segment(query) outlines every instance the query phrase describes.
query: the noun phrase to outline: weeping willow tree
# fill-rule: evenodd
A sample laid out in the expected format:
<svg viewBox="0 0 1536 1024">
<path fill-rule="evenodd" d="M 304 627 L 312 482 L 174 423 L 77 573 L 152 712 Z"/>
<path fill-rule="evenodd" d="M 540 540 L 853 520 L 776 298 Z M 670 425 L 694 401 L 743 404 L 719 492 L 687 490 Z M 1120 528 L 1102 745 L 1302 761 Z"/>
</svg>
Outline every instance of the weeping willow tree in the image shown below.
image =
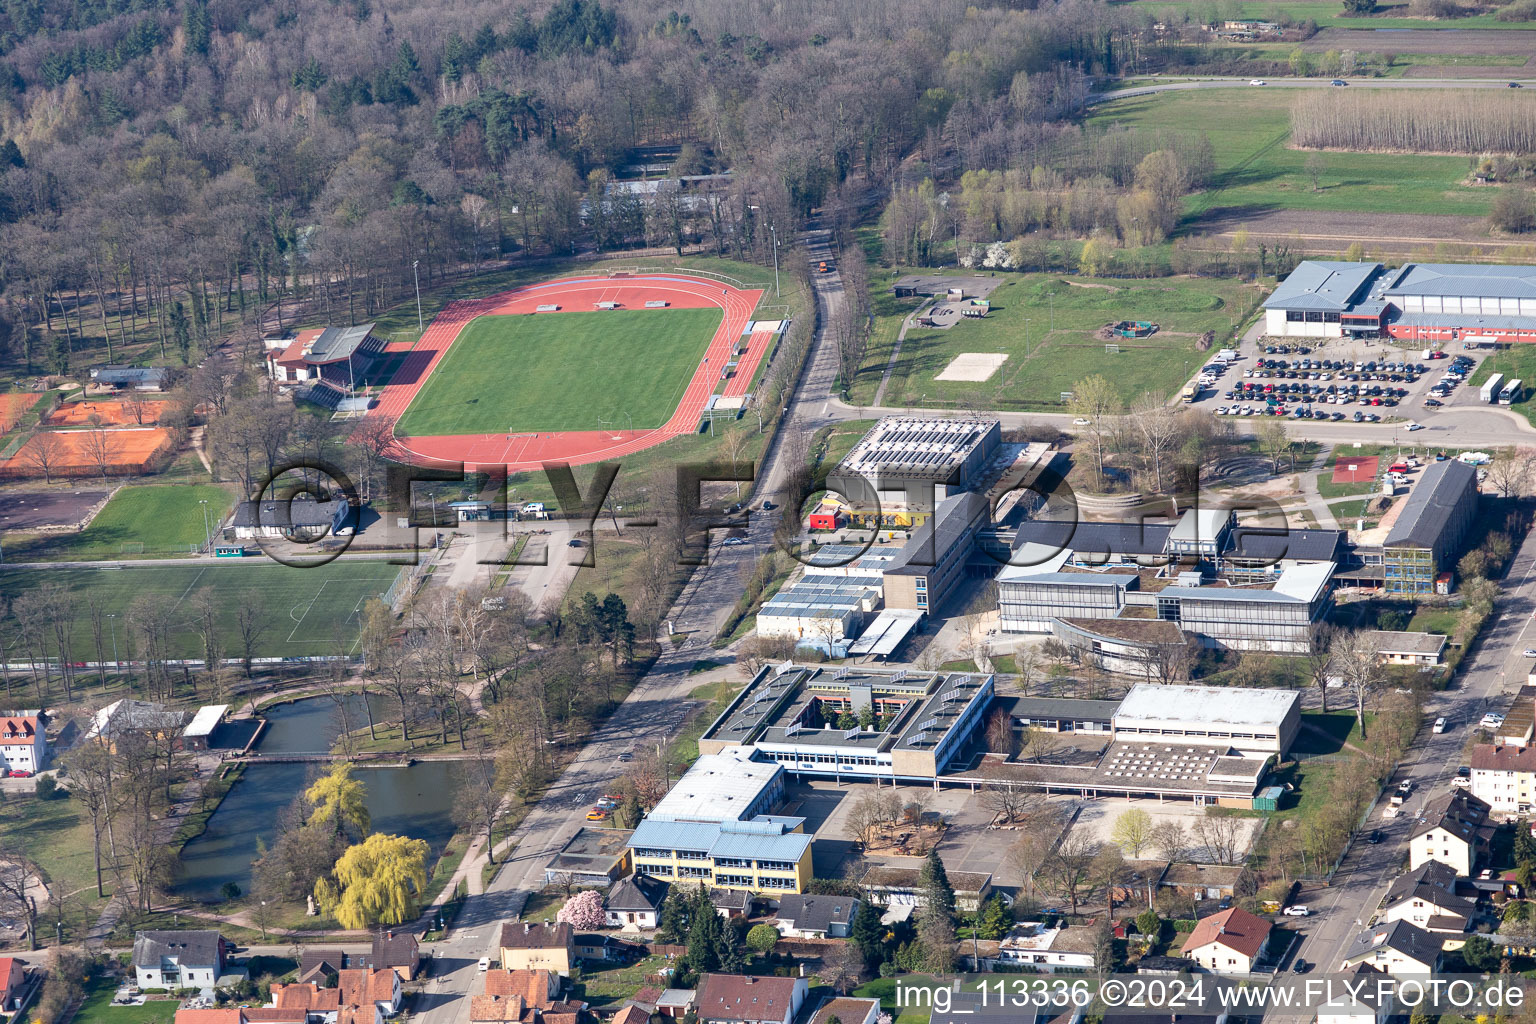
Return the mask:
<svg viewBox="0 0 1536 1024">
<path fill-rule="evenodd" d="M 322 878 L 316 885 L 316 897 L 323 911 L 332 915 L 343 928 L 358 930 L 378 925 L 401 924 L 414 919 L 419 912 L 419 901 L 427 883 L 428 844 L 424 841 L 396 835 L 375 834 L 348 849 L 338 860 L 329 878 Z"/>
<path fill-rule="evenodd" d="M 371 831 L 371 816 L 366 804 L 366 786 L 353 776 L 350 763 L 338 762 L 306 790 L 305 797 L 313 809 L 306 822 L 311 825 L 330 822 L 339 836 L 351 825 L 359 837 L 367 837 Z"/>
</svg>

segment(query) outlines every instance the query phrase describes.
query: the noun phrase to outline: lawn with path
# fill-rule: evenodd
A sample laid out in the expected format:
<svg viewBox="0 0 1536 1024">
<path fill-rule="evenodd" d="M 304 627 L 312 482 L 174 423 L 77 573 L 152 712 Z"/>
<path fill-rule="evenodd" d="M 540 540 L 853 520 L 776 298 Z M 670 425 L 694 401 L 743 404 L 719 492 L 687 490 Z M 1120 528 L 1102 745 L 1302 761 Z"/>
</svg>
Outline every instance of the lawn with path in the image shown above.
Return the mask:
<svg viewBox="0 0 1536 1024">
<path fill-rule="evenodd" d="M 216 600 L 216 623 L 226 658 L 241 656 L 237 609 L 254 604 L 261 609 L 264 626 L 255 646 L 260 657 L 329 655 L 356 645 L 359 609 L 365 601 L 386 591 L 397 577 L 400 567 L 381 561 L 338 560 L 314 568 L 296 568 L 265 561 L 115 569 L 103 568 L 16 569 L 0 573 L 0 595 L 9 600 L 46 582 L 64 586 L 74 599 L 73 651 L 79 660 L 96 660 L 90 612 L 84 599 L 88 591 L 103 600 L 103 615 L 116 615 L 111 624 L 121 660 L 136 656 L 129 609 L 141 595 L 169 613 L 171 657 L 200 657 L 203 649 L 198 630 L 198 593 L 208 587 Z M 21 653 L 12 637 L 3 648 L 13 660 Z M 104 657 L 112 658 L 111 642 L 104 638 Z"/>
<path fill-rule="evenodd" d="M 643 309 L 519 316 L 487 315 L 468 322 L 399 421 L 398 432 L 410 436 L 423 436 L 601 429 L 607 427 L 650 429 L 663 425 L 671 416 L 723 318 L 720 309 Z"/>
<path fill-rule="evenodd" d="M 970 406 L 999 409 L 1061 409 L 1060 394 L 1092 374 L 1103 374 L 1128 402 L 1146 391 L 1172 396 L 1210 356 L 1195 347 L 1200 333 L 1214 330 L 1219 346 L 1241 323 L 1261 293 L 1234 280 L 1180 277 L 1144 281 L 1086 278 L 1078 275 L 1008 274 L 991 296 L 992 312 L 983 319 L 966 319 L 948 329 L 911 328 L 894 363 L 885 397 L 885 406 Z M 1009 358 L 989 380 L 980 383 L 935 380 L 958 354 L 1006 352 Z M 1142 339 L 1117 339 L 1119 353 L 1109 356 L 1097 329 L 1120 319 L 1150 320 L 1161 325 L 1157 333 Z M 859 379 L 877 383 L 890 351 L 880 349 L 867 359 Z"/>
</svg>

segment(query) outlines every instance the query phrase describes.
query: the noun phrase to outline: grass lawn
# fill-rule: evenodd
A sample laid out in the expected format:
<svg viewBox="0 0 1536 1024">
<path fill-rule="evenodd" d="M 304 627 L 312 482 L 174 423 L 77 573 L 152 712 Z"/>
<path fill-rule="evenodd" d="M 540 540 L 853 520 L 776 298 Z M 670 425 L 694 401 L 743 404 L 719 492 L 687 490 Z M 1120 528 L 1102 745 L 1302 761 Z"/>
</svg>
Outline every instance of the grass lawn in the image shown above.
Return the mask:
<svg viewBox="0 0 1536 1024">
<path fill-rule="evenodd" d="M 81 941 L 87 928 L 96 920 L 102 901 L 96 897 L 92 835 L 88 818 L 75 800 L 64 797 L 43 801 L 30 796 L 9 796 L 0 807 L 0 831 L 43 871 L 49 884 L 73 895 L 66 904 L 64 940 L 71 943 Z M 38 939 L 51 942 L 55 935 L 50 913 L 40 902 L 39 911 L 50 920 L 38 920 Z M 110 873 L 104 872 L 105 890 L 110 896 L 114 889 Z"/>
<path fill-rule="evenodd" d="M 148 1001 L 138 1006 L 113 1006 L 111 1000 L 117 986 L 112 978 L 97 976 L 88 983 L 87 996 L 73 1019 L 77 1024 L 170 1024 L 174 1019 L 180 1000 L 170 999 Z"/>
<path fill-rule="evenodd" d="M 573 986 L 574 998 L 585 1001 L 595 1007 L 603 1007 L 620 1003 L 629 998 L 645 983 L 647 978 L 654 975 L 666 965 L 666 958 L 659 956 L 650 956 L 626 966 L 598 964 L 589 964 L 583 968 L 581 980 Z M 525 911 L 524 919 L 530 919 Z"/>
<path fill-rule="evenodd" d="M 991 295 L 992 313 L 984 319 L 964 320 L 948 330 L 911 328 L 894 365 L 884 401 L 887 406 L 953 406 L 970 404 L 999 409 L 1061 409 L 1060 394 L 1092 374 L 1104 374 L 1128 402 L 1144 391 L 1174 394 L 1209 357 L 1194 348 L 1198 335 L 1207 330 L 1216 331 L 1218 346 L 1239 327 L 1261 293 L 1234 280 L 1177 277 L 1145 282 L 1035 274 L 1009 275 Z M 1008 359 L 988 381 L 976 383 L 934 380 L 957 355 L 968 352 L 1008 354 Z M 1122 319 L 1148 319 L 1161 325 L 1159 332 L 1145 339 L 1120 339 L 1120 353 L 1110 356 L 1095 332 L 1106 323 Z M 861 400 L 867 400 L 884 369 L 888 353 L 874 352 L 860 373 Z"/>
<path fill-rule="evenodd" d="M 646 429 L 662 426 L 670 418 L 723 318 L 719 309 L 662 309 L 564 313 L 536 316 L 482 316 L 467 324 L 399 421 L 399 432 L 412 436 L 596 429 L 615 427 Z"/>
<path fill-rule="evenodd" d="M 1515 379 L 1524 381 L 1522 398 L 1511 405 L 1512 410 L 1522 415 L 1531 423 L 1536 424 L 1536 404 L 1531 401 L 1532 390 L 1536 388 L 1536 353 L 1530 345 L 1513 345 L 1492 353 L 1481 360 L 1466 387 L 1472 390 L 1478 390 L 1494 372 L 1503 373 L 1506 384 Z"/>
<path fill-rule="evenodd" d="M 1406 628 L 1410 631 L 1421 631 L 1449 636 L 1455 635 L 1462 616 L 1459 610 L 1450 608 L 1427 606 L 1416 611 Z"/>
<path fill-rule="evenodd" d="M 265 625 L 256 645 L 257 656 L 332 655 L 339 645 L 349 648 L 355 643 L 359 610 L 365 601 L 386 591 L 398 575 L 398 567 L 381 561 L 335 561 L 315 568 L 294 568 L 267 561 L 248 560 L 218 564 L 112 569 L 71 568 L 11 570 L 0 574 L 0 596 L 9 599 L 49 581 L 66 587 L 75 600 L 74 645 L 82 660 L 96 660 L 91 620 L 84 598 L 87 591 L 102 598 L 105 614 L 116 616 L 108 630 L 115 633 L 120 658 L 127 659 L 135 652 L 127 610 L 140 595 L 153 599 L 171 615 L 170 645 L 173 656 L 196 657 L 203 652 L 197 630 L 196 593 L 210 587 L 217 604 L 217 619 L 227 658 L 240 655 L 237 608 L 258 603 Z M 111 658 L 111 640 L 104 638 L 104 656 Z M 14 638 L 4 649 L 13 656 L 16 652 Z"/>
<path fill-rule="evenodd" d="M 1362 498 L 1330 504 L 1329 506 L 1336 520 L 1342 524 L 1347 524 L 1363 515 L 1368 504 L 1371 499 L 1367 498 Z"/>
<path fill-rule="evenodd" d="M 1420 214 L 1486 215 L 1495 190 L 1461 184 L 1469 169 L 1465 156 L 1324 152 L 1316 191 L 1304 166 L 1312 151 L 1289 148 L 1291 104 L 1298 94 L 1288 89 L 1253 89 L 1242 93 L 1241 103 L 1217 90 L 1174 92 L 1118 100 L 1098 108 L 1089 120 L 1098 125 L 1124 124 L 1183 131 L 1196 126 L 1211 139 L 1217 169 L 1209 189 L 1188 198 L 1188 212 L 1191 220 L 1216 209 L 1251 208 L 1255 214 L 1281 209 L 1397 214 L 1408 210 Z"/>
<path fill-rule="evenodd" d="M 1358 740 L 1358 723 L 1352 710 L 1339 710 L 1326 713 L 1310 712 L 1301 715 L 1301 726 L 1292 749 L 1295 753 L 1305 755 L 1319 755 L 1336 753 L 1344 749 L 1345 743 L 1352 743 Z"/>
<path fill-rule="evenodd" d="M 1325 499 L 1358 495 L 1368 495 L 1379 491 L 1379 484 L 1374 480 L 1362 480 L 1350 483 L 1334 483 L 1332 479 L 1334 465 L 1329 464 L 1317 474 L 1317 485 L 1320 495 Z M 1383 469 L 1388 463 L 1382 463 Z"/>
<path fill-rule="evenodd" d="M 212 484 L 181 484 L 173 485 L 129 485 L 118 490 L 83 532 L 64 535 L 43 535 L 22 543 L 7 541 L 7 556 L 18 561 L 37 559 L 106 560 L 123 557 L 187 554 L 206 541 L 205 525 L 214 527 L 227 516 L 235 501 L 228 486 Z M 208 501 L 205 519 L 202 501 Z"/>
<path fill-rule="evenodd" d="M 746 684 L 721 680 L 716 682 L 703 684 L 693 689 L 688 696 L 690 700 L 709 702 L 691 716 L 671 741 L 666 758 L 671 762 L 690 765 L 699 757 L 698 740 L 704 732 L 720 715 Z"/>
</svg>

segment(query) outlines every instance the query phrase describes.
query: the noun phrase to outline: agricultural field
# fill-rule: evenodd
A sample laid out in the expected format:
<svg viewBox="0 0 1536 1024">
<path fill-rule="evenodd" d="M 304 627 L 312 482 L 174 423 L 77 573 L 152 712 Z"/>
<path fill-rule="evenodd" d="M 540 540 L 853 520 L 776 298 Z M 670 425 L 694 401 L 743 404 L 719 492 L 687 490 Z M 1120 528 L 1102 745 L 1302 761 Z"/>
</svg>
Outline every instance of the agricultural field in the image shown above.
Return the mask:
<svg viewBox="0 0 1536 1024">
<path fill-rule="evenodd" d="M 398 423 L 400 434 L 418 436 L 600 429 L 604 427 L 647 429 L 661 426 L 671 417 L 723 316 L 719 309 L 673 309 L 562 313 L 556 316 L 481 316 L 465 326 Z"/>
<path fill-rule="evenodd" d="M 1408 3 L 1378 3 L 1376 13 L 1366 16 L 1351 16 L 1341 4 L 1322 0 L 1238 0 L 1230 1 L 1221 6 L 1221 17 L 1248 20 L 1274 20 L 1285 17 L 1297 23 L 1310 19 L 1322 29 L 1371 31 L 1376 29 L 1417 30 L 1455 34 L 1455 30 L 1477 29 L 1506 31 L 1536 28 L 1536 22 L 1500 22 L 1490 13 L 1454 19 L 1436 20 L 1410 16 Z M 1196 17 L 1214 16 L 1215 5 L 1207 0 L 1134 0 L 1115 4 L 1158 11 L 1188 7 Z M 1334 39 L 1335 32 L 1320 32 L 1318 38 L 1329 38 L 1328 46 L 1351 45 Z M 1409 44 L 1394 44 L 1396 51 L 1404 50 Z M 1378 41 L 1373 48 L 1383 45 Z"/>
<path fill-rule="evenodd" d="M 43 534 L 6 541 L 6 554 L 14 561 L 53 559 L 87 561 L 188 554 L 206 541 L 205 526 L 215 529 L 233 508 L 233 497 L 227 486 L 208 484 L 181 484 L 177 485 L 131 485 L 120 488 L 85 529 L 75 534 Z"/>
<path fill-rule="evenodd" d="M 1195 348 L 1200 333 L 1214 330 L 1218 347 L 1242 325 L 1261 293 L 1233 280 L 1171 278 L 1142 282 L 1026 274 L 1010 277 L 991 294 L 992 313 L 984 319 L 964 320 L 948 330 L 910 328 L 892 369 L 883 405 L 1060 410 L 1060 394 L 1091 374 L 1104 374 L 1128 401 L 1145 391 L 1171 395 L 1183 386 L 1208 356 Z M 1008 357 L 986 382 L 942 381 L 934 379 L 961 353 L 998 353 Z M 1144 339 L 1116 339 L 1120 353 L 1106 356 L 1105 342 L 1095 333 L 1105 324 L 1123 319 L 1149 320 L 1159 324 L 1158 332 Z M 874 349 L 860 372 L 860 380 L 878 382 L 890 350 Z"/>
<path fill-rule="evenodd" d="M 313 568 L 295 568 L 253 559 L 241 562 L 125 568 L 77 568 L 15 569 L 0 574 L 0 596 L 8 601 L 47 583 L 62 585 L 74 597 L 74 643 L 78 660 L 95 660 L 92 622 L 85 596 L 88 591 L 103 602 L 102 615 L 115 617 L 111 624 L 122 660 L 133 656 L 129 610 L 137 598 L 146 597 L 170 614 L 169 645 L 172 657 L 200 657 L 203 648 L 198 631 L 200 593 L 208 590 L 215 602 L 215 623 L 228 658 L 240 656 L 237 610 L 249 606 L 259 610 L 262 628 L 254 648 L 257 657 L 316 656 L 351 650 L 356 643 L 359 613 L 366 600 L 384 593 L 396 579 L 400 568 L 382 561 L 338 560 Z M 19 639 L 11 632 L 0 640 L 8 657 L 18 661 Z"/>
<path fill-rule="evenodd" d="M 1165 93 L 1114 101 L 1097 108 L 1089 120 L 1096 124 L 1123 123 L 1173 131 L 1198 126 L 1211 140 L 1217 169 L 1210 188 L 1187 199 L 1187 220 L 1195 223 L 1210 215 L 1234 220 L 1284 210 L 1398 215 L 1409 209 L 1416 215 L 1436 214 L 1481 217 L 1488 213 L 1493 191 L 1462 183 L 1469 171 L 1466 157 L 1406 154 L 1321 152 L 1316 188 L 1306 165 L 1311 152 L 1289 148 L 1290 108 L 1298 92 L 1283 88 L 1252 88 L 1235 97 L 1226 89 Z"/>
</svg>

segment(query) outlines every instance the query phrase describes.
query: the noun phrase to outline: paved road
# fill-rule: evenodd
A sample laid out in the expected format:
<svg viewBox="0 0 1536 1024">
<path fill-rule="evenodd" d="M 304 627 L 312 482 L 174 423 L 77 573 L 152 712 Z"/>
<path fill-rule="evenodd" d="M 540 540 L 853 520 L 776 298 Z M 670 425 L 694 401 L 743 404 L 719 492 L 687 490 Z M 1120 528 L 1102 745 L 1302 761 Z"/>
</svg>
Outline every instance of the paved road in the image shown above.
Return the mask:
<svg viewBox="0 0 1536 1024">
<path fill-rule="evenodd" d="M 1512 75 L 1507 78 L 1484 78 L 1346 79 L 1351 85 L 1375 89 L 1507 89 L 1510 81 L 1532 82 L 1529 76 Z M 1115 90 L 1090 95 L 1089 105 L 1120 99 L 1171 91 L 1228 88 L 1260 88 L 1250 84 L 1251 79 L 1246 77 L 1202 77 Z M 1268 83 L 1261 88 L 1330 88 L 1333 78 L 1280 77 L 1262 80 Z M 1511 71 L 1524 70 L 1512 67 Z"/>
<path fill-rule="evenodd" d="M 1375 845 L 1359 840 L 1348 853 L 1330 888 L 1303 895 L 1303 900 L 1315 914 L 1299 922 L 1306 937 L 1299 954 L 1322 970 L 1336 970 L 1346 945 L 1357 930 L 1357 922 L 1368 923 L 1404 861 L 1409 834 L 1427 801 L 1446 792 L 1461 760 L 1468 730 L 1490 709 L 1503 710 L 1510 696 L 1524 683 L 1533 663 L 1519 652 L 1536 645 L 1536 533 L 1530 533 L 1515 557 L 1494 620 L 1485 631 L 1476 655 L 1463 666 L 1458 687 L 1434 696 L 1426 709 L 1426 726 L 1394 780 L 1411 779 L 1416 787 L 1398 818 L 1382 819 L 1380 809 L 1374 811 L 1365 831 L 1380 829 L 1385 841 Z M 1434 735 L 1428 723 L 1444 715 L 1451 725 L 1444 734 Z"/>
</svg>

